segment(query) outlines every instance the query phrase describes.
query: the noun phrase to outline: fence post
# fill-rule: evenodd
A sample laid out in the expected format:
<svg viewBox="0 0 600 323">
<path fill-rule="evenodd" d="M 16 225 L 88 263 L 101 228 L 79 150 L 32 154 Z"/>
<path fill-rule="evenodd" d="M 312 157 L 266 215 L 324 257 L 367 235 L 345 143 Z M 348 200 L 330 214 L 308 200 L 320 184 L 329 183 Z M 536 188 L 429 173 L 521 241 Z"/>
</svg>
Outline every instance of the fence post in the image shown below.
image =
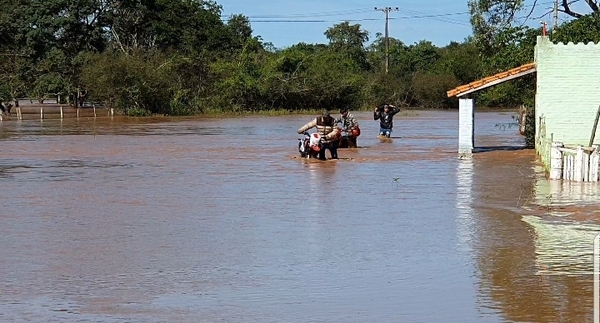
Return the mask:
<svg viewBox="0 0 600 323">
<path fill-rule="evenodd" d="M 62 119 L 64 118 L 63 107 L 61 104 L 60 109 L 60 118 Z"/>
<path fill-rule="evenodd" d="M 94 118 L 96 118 L 96 108 L 94 104 L 93 107 Z"/>
<path fill-rule="evenodd" d="M 598 145 L 594 145 L 593 147 L 592 145 L 593 150 L 590 155 L 590 166 L 589 164 L 590 169 L 589 180 L 592 182 L 597 182 L 599 179 L 598 174 L 599 166 L 599 161 L 600 157 L 598 152 L 599 146 Z"/>
<path fill-rule="evenodd" d="M 576 153 L 573 155 L 571 155 L 571 176 L 570 180 L 573 181 L 575 181 L 576 177 L 577 166 L 576 157 L 577 159 L 577 155 Z"/>
<path fill-rule="evenodd" d="M 22 120 L 22 114 L 21 107 L 17 107 L 17 118 L 18 120 Z"/>
<path fill-rule="evenodd" d="M 80 109 L 78 106 L 76 109 L 76 117 L 79 118 L 80 116 Z"/>
<path fill-rule="evenodd" d="M 43 107 L 40 107 L 40 119 L 44 119 L 44 111 Z"/>
<path fill-rule="evenodd" d="M 594 145 L 594 141 L 597 128 L 600 116 L 600 107 L 599 105 L 597 112 L 594 123 L 592 129 L 592 131 L 590 139 L 589 146 L 593 146 Z"/>
<path fill-rule="evenodd" d="M 577 148 L 575 160 L 574 179 L 574 181 L 579 182 L 583 181 L 583 162 L 584 158 L 583 157 L 584 153 L 583 148 L 580 144 Z"/>
<path fill-rule="evenodd" d="M 588 152 L 584 150 L 583 152 L 582 171 L 583 171 L 582 176 L 582 181 L 587 182 L 589 182 L 589 154 Z"/>
<path fill-rule="evenodd" d="M 563 154 L 563 177 L 565 180 L 569 180 L 570 169 L 570 165 L 569 160 L 570 156 L 567 154 Z"/>
<path fill-rule="evenodd" d="M 561 179 L 563 171 L 563 158 L 562 153 L 560 149 L 564 146 L 562 142 L 553 142 L 551 150 L 550 167 L 550 174 L 549 179 Z"/>
<path fill-rule="evenodd" d="M 566 174 L 565 179 L 571 181 L 573 180 L 574 170 L 574 155 L 573 155 L 569 153 L 569 154 L 566 155 Z"/>
</svg>

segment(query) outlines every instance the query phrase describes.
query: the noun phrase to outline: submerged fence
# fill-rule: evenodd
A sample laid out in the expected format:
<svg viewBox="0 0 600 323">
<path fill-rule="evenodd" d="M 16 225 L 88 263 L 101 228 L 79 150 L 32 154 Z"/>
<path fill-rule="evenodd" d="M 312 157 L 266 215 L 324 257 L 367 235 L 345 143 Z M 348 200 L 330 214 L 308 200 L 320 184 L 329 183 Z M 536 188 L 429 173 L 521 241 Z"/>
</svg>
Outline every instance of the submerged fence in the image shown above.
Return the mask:
<svg viewBox="0 0 600 323">
<path fill-rule="evenodd" d="M 600 155 L 599 146 L 595 145 L 591 147 L 578 146 L 576 147 L 566 147 L 560 142 L 553 142 L 551 147 L 550 156 L 550 163 L 549 179 L 561 179 L 579 182 L 599 182 L 599 167 Z"/>
<path fill-rule="evenodd" d="M 10 114 L 6 115 L 0 114 L 0 121 L 10 120 L 16 117 L 17 120 L 30 119 L 60 119 L 69 118 L 92 117 L 110 117 L 114 116 L 114 109 L 94 106 L 90 107 L 63 107 L 62 105 L 48 104 L 39 104 L 41 105 L 22 107 L 13 107 Z"/>
</svg>

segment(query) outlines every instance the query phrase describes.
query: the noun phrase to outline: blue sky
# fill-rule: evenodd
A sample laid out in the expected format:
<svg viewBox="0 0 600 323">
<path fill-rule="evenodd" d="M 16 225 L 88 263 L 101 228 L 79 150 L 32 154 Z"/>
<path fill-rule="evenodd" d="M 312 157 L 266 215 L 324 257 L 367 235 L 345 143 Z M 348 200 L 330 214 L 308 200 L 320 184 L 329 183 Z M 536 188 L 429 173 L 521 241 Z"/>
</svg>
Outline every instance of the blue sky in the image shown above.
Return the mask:
<svg viewBox="0 0 600 323">
<path fill-rule="evenodd" d="M 299 42 L 314 43 L 328 43 L 323 33 L 334 24 L 347 20 L 354 24 L 357 23 L 370 33 L 370 40 L 374 39 L 377 32 L 384 32 L 385 21 L 383 12 L 374 10 L 374 7 L 398 7 L 399 11 L 390 12 L 389 31 L 391 37 L 397 38 L 407 44 L 412 44 L 424 39 L 431 41 L 438 46 L 444 46 L 453 41 L 462 41 L 472 34 L 468 13 L 467 0 L 421 0 L 401 1 L 379 0 L 284 0 L 216 0 L 223 8 L 224 19 L 231 14 L 243 14 L 250 19 L 255 36 L 261 36 L 264 41 L 273 43 L 278 48 L 288 47 Z M 538 0 L 538 5 L 532 16 L 526 23 L 531 26 L 539 27 L 541 19 L 549 23 L 549 27 L 552 23 L 551 13 L 540 19 L 539 17 L 551 9 L 553 0 Z M 560 21 L 564 21 L 567 17 L 560 14 Z M 534 1 L 529 1 L 529 10 Z M 526 16 L 528 12 L 523 12 L 521 16 Z"/>
</svg>

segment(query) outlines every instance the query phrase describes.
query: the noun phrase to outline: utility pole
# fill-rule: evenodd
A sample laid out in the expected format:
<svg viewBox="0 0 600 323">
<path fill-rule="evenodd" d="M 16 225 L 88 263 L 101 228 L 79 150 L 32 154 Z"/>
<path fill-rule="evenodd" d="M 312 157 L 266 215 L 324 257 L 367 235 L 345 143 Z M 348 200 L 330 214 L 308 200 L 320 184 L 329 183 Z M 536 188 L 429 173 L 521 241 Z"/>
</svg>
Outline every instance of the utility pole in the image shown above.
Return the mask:
<svg viewBox="0 0 600 323">
<path fill-rule="evenodd" d="M 558 25 L 558 0 L 556 0 L 554 1 L 553 14 L 553 21 L 552 34 L 554 34 L 556 29 Z"/>
<path fill-rule="evenodd" d="M 392 11 L 399 11 L 399 8 L 397 7 L 394 8 L 390 7 L 381 8 L 375 7 L 375 11 L 381 11 L 385 13 L 385 42 L 386 48 L 385 59 L 386 57 L 385 64 L 385 69 L 387 75 L 389 68 L 389 13 Z"/>
</svg>

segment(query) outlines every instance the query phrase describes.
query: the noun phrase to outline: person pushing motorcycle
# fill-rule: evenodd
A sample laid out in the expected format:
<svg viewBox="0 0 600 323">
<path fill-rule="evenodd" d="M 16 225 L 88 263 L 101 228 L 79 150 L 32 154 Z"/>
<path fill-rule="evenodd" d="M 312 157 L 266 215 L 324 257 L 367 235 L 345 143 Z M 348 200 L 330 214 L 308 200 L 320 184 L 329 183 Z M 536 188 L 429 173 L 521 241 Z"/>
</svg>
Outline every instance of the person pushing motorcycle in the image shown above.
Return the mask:
<svg viewBox="0 0 600 323">
<path fill-rule="evenodd" d="M 332 159 L 338 159 L 337 151 L 339 139 L 339 133 L 336 121 L 330 114 L 329 110 L 325 110 L 322 115 L 314 119 L 300 128 L 297 132 L 301 134 L 312 128 L 316 127 L 318 132 L 321 137 L 321 148 L 318 155 L 319 160 L 326 160 L 325 151 L 327 148 L 330 152 Z"/>
<path fill-rule="evenodd" d="M 336 119 L 336 123 L 342 123 L 342 131 L 346 134 L 341 138 L 346 142 L 340 143 L 344 146 L 339 145 L 343 148 L 347 145 L 348 148 L 357 148 L 357 138 L 360 134 L 360 130 L 359 125 L 355 117 L 348 111 L 348 107 L 343 107 L 340 111 L 340 118 Z"/>
</svg>

